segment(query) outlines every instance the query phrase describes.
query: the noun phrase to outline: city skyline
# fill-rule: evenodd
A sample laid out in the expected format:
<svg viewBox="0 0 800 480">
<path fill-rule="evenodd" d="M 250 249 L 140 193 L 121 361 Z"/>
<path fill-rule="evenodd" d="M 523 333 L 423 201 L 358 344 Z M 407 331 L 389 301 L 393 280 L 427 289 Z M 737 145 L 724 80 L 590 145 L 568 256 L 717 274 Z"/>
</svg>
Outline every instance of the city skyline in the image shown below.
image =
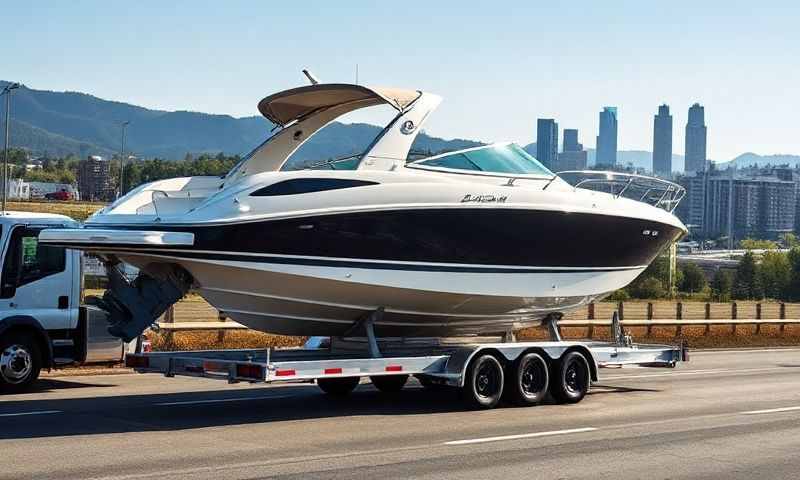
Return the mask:
<svg viewBox="0 0 800 480">
<path fill-rule="evenodd" d="M 3 8 L 2 44 L 12 46 L 4 56 L 2 78 L 40 89 L 89 92 L 99 97 L 165 110 L 189 110 L 240 117 L 257 115 L 256 104 L 265 94 L 307 83 L 299 71 L 307 67 L 326 82 L 353 82 L 358 64 L 360 83 L 421 89 L 442 95 L 445 101 L 425 129 L 434 136 L 485 141 L 531 142 L 531 118 L 555 118 L 586 133 L 584 144 L 592 149 L 598 125 L 596 111 L 604 104 L 618 105 L 622 116 L 618 145 L 620 150 L 650 150 L 653 105 L 671 104 L 675 125 L 684 126 L 687 106 L 699 101 L 709 109 L 708 158 L 725 161 L 747 151 L 763 154 L 800 153 L 796 124 L 795 78 L 800 78 L 800 64 L 784 60 L 800 53 L 800 38 L 794 24 L 800 10 L 797 3 L 779 2 L 757 8 L 743 2 L 673 2 L 651 6 L 627 0 L 610 4 L 581 1 L 560 5 L 511 1 L 503 8 L 447 2 L 406 2 L 406 9 L 426 11 L 424 17 L 405 26 L 401 37 L 397 33 L 397 20 L 380 5 L 336 5 L 312 1 L 299 10 L 288 4 L 254 5 L 238 8 L 212 3 L 142 1 L 132 5 L 89 0 L 77 3 L 11 2 Z M 674 128 L 674 153 L 683 154 L 682 128 Z M 275 39 L 294 38 L 301 29 L 307 41 L 278 46 Z M 536 18 L 536 28 L 530 28 L 529 19 Z M 691 11 L 691 27 L 685 22 Z"/>
</svg>

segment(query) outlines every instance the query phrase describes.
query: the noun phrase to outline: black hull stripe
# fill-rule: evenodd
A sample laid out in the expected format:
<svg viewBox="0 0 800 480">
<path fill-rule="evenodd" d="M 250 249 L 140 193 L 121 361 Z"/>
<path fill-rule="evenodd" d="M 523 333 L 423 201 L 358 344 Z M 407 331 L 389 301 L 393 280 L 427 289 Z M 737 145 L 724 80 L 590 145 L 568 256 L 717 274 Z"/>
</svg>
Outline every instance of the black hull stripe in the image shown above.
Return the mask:
<svg viewBox="0 0 800 480">
<path fill-rule="evenodd" d="M 683 233 L 679 228 L 656 221 L 582 213 L 496 208 L 461 208 L 457 209 L 428 209 L 332 214 L 215 226 L 197 225 L 182 226 L 151 224 L 136 226 L 107 226 L 115 230 L 152 230 L 193 233 L 195 240 L 192 250 L 207 252 L 235 252 L 283 256 L 366 260 L 454 265 L 534 266 L 556 268 L 604 268 L 646 265 L 665 247 Z M 86 228 L 98 228 L 102 225 L 92 224 Z"/>
<path fill-rule="evenodd" d="M 316 259 L 268 256 L 244 255 L 233 253 L 210 253 L 178 252 L 161 249 L 140 249 L 112 246 L 99 247 L 95 244 L 69 243 L 63 243 L 63 246 L 80 249 L 93 250 L 123 254 L 167 256 L 183 259 L 212 260 L 275 264 L 313 266 L 355 268 L 379 270 L 417 271 L 434 272 L 489 273 L 581 273 L 627 271 L 643 268 L 642 266 L 603 268 L 508 268 L 493 266 L 472 265 L 468 266 L 442 264 L 438 265 L 422 264 L 404 264 L 400 263 L 333 259 Z"/>
</svg>

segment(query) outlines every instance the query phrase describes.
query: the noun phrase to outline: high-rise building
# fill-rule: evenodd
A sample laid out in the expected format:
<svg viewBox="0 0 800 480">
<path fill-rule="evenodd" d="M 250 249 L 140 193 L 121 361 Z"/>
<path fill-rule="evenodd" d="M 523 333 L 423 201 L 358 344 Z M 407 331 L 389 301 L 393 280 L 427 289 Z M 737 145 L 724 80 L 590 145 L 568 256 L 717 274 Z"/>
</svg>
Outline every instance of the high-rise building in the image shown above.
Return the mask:
<svg viewBox="0 0 800 480">
<path fill-rule="evenodd" d="M 596 165 L 600 166 L 615 167 L 617 158 L 617 142 L 618 128 L 617 107 L 604 107 L 599 116 L 599 133 L 597 137 L 596 148 Z"/>
<path fill-rule="evenodd" d="M 113 199 L 114 195 L 114 188 L 111 181 L 110 174 L 110 162 L 98 156 L 89 156 L 87 159 L 80 162 L 78 172 L 78 182 L 80 195 L 82 200 L 95 201 L 109 201 Z"/>
<path fill-rule="evenodd" d="M 707 129 L 704 119 L 704 107 L 696 103 L 689 108 L 685 139 L 685 171 L 690 172 L 701 172 L 706 170 L 706 165 L 707 157 L 706 153 L 707 137 Z"/>
<path fill-rule="evenodd" d="M 671 176 L 672 170 L 672 131 L 673 124 L 672 117 L 669 112 L 669 106 L 665 104 L 658 107 L 658 114 L 654 116 L 654 126 L 653 147 L 652 168 L 655 175 L 665 177 Z"/>
<path fill-rule="evenodd" d="M 686 192 L 685 196 L 679 204 L 675 212 L 688 228 L 691 234 L 696 235 L 705 235 L 706 209 L 706 195 L 707 181 L 706 174 L 702 173 L 691 172 L 679 177 L 676 181 L 685 188 Z"/>
<path fill-rule="evenodd" d="M 546 167 L 552 170 L 557 169 L 558 143 L 558 124 L 552 119 L 537 119 L 537 159 Z"/>
<path fill-rule="evenodd" d="M 574 129 L 563 129 L 563 151 L 558 156 L 558 167 L 557 171 L 574 170 L 584 170 L 587 166 L 587 152 L 583 149 L 583 145 L 578 142 L 578 130 Z"/>
<path fill-rule="evenodd" d="M 574 151 L 579 151 L 583 150 L 583 145 L 578 142 L 578 129 L 563 129 L 563 152 Z"/>
<path fill-rule="evenodd" d="M 709 238 L 718 238 L 732 235 L 734 242 L 749 237 L 776 239 L 782 235 L 793 231 L 796 226 L 798 199 L 798 188 L 792 171 L 777 169 L 757 169 L 749 171 L 718 171 L 712 170 L 704 172 L 691 172 L 677 179 L 688 191 L 675 213 L 689 226 L 691 232 Z"/>
</svg>

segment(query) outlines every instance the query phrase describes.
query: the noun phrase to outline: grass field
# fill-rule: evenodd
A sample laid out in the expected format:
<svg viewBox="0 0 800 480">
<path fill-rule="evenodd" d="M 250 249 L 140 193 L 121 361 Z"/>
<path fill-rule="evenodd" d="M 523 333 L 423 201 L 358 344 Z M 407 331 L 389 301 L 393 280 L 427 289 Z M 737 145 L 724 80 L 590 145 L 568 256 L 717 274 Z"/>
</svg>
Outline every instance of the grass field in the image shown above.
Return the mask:
<svg viewBox="0 0 800 480">
<path fill-rule="evenodd" d="M 107 204 L 103 203 L 84 202 L 50 201 L 38 200 L 36 201 L 14 201 L 8 202 L 8 210 L 15 211 L 46 213 L 59 214 L 68 216 L 81 222 L 93 213 Z"/>
</svg>

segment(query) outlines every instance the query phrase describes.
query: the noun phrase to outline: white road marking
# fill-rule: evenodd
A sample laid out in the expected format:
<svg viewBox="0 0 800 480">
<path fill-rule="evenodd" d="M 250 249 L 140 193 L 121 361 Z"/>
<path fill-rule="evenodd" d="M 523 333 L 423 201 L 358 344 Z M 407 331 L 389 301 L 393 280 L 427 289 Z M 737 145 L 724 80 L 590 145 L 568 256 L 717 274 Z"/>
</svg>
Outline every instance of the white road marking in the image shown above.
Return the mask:
<svg viewBox="0 0 800 480">
<path fill-rule="evenodd" d="M 562 430 L 540 432 L 524 434 L 490 437 L 444 442 L 444 445 L 461 445 L 483 443 L 499 441 L 522 439 L 568 434 L 581 433 L 596 431 L 598 428 L 589 427 L 581 428 Z"/>
<path fill-rule="evenodd" d="M 793 407 L 788 407 L 771 409 L 740 412 L 740 414 L 745 415 L 767 414 L 772 413 L 778 413 L 783 412 L 796 411 L 800 410 L 800 406 L 795 406 Z"/>
<path fill-rule="evenodd" d="M 34 411 L 26 412 L 8 413 L 0 414 L 0 417 L 29 416 L 32 415 L 41 415 L 50 414 L 63 413 L 62 411 L 56 410 L 44 410 L 42 411 Z"/>
<path fill-rule="evenodd" d="M 779 347 L 775 348 L 756 349 L 758 348 L 748 349 L 744 348 L 740 349 L 725 349 L 703 350 L 690 350 L 690 355 L 694 356 L 717 355 L 721 354 L 744 353 L 772 353 L 789 352 L 800 351 L 800 348 L 792 347 Z"/>
<path fill-rule="evenodd" d="M 198 400 L 185 401 L 167 402 L 155 403 L 154 406 L 169 406 L 184 405 L 201 404 L 222 403 L 227 402 L 248 401 L 272 399 L 289 398 L 293 395 L 272 395 L 274 396 L 250 397 L 240 397 L 220 399 Z"/>
<path fill-rule="evenodd" d="M 621 375 L 607 376 L 601 375 L 600 381 L 611 380 L 645 378 L 652 378 L 678 376 L 709 375 L 728 373 L 744 373 L 785 370 L 785 367 L 762 367 L 764 368 L 740 369 L 712 369 L 688 371 L 675 371 L 662 373 L 658 373 L 634 375 Z"/>
</svg>

